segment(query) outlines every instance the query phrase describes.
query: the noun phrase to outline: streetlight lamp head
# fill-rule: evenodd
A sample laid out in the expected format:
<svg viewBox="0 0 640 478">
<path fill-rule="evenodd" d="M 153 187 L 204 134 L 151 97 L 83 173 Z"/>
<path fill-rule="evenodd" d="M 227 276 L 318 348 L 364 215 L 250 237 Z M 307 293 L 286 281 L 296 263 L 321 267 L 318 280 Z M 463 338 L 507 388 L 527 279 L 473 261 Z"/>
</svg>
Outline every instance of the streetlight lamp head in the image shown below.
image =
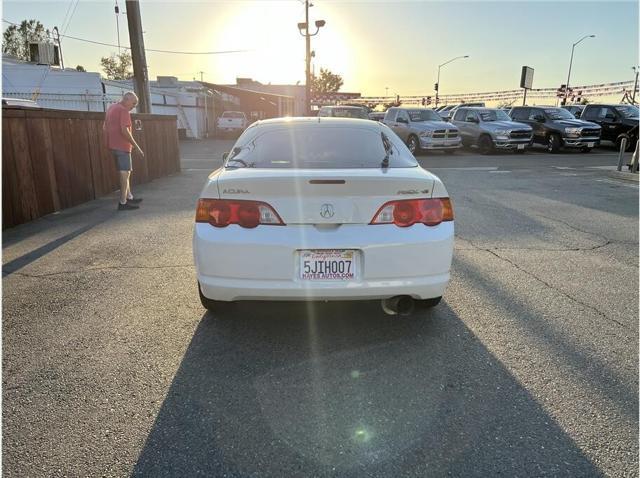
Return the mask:
<svg viewBox="0 0 640 478">
<path fill-rule="evenodd" d="M 315 20 L 315 25 L 317 28 L 321 28 L 321 27 L 325 26 L 326 22 L 323 20 L 317 20 L 316 22 Z"/>
<path fill-rule="evenodd" d="M 593 34 L 588 37 L 592 38 L 595 38 L 596 36 L 597 35 Z"/>
<path fill-rule="evenodd" d="M 465 55 L 464 58 L 469 58 L 469 55 Z"/>
<path fill-rule="evenodd" d="M 306 29 L 307 29 L 307 23 L 303 22 L 297 24 L 298 28 L 301 32 Z"/>
</svg>

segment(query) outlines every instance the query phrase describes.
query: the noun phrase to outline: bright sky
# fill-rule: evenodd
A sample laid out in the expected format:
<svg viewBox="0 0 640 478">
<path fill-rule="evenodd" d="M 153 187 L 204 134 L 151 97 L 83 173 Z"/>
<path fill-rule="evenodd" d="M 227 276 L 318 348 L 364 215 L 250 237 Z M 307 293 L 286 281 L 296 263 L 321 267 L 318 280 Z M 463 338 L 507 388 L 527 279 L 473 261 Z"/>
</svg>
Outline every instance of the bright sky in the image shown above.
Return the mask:
<svg viewBox="0 0 640 478">
<path fill-rule="evenodd" d="M 441 68 L 441 94 L 518 89 L 521 65 L 535 67 L 534 87 L 555 87 L 566 81 L 571 45 L 585 35 L 596 34 L 576 47 L 571 78 L 574 85 L 633 80 L 631 67 L 639 63 L 638 5 L 637 1 L 500 1 L 435 1 L 313 0 L 315 6 L 310 9 L 310 21 L 325 19 L 326 25 L 312 41 L 315 69 L 324 67 L 344 77 L 343 91 L 355 91 L 367 96 L 383 95 L 387 86 L 390 94 L 411 95 L 432 94 L 439 64 L 459 55 L 470 55 Z M 304 21 L 304 3 L 298 0 L 278 1 L 263 0 L 207 1 L 198 2 L 140 0 L 146 48 L 189 51 L 251 50 L 245 53 L 217 55 L 177 55 L 147 52 L 150 77 L 170 75 L 189 80 L 202 74 L 207 82 L 234 84 L 236 77 L 250 77 L 263 83 L 286 84 L 304 83 L 304 40 L 297 31 L 297 23 Z M 3 19 L 14 22 L 35 18 L 49 28 L 59 26 L 61 33 L 107 43 L 117 43 L 114 1 L 71 0 L 35 2 L 24 0 L 3 0 Z M 99 58 L 115 52 L 116 48 L 63 39 L 65 66 L 83 65 L 88 71 L 100 71 Z M 126 15 L 120 14 L 121 45 L 129 45 Z M 75 12 L 64 29 L 64 21 L 75 8 Z M 126 10 L 124 0 L 119 0 L 121 13 Z"/>
</svg>

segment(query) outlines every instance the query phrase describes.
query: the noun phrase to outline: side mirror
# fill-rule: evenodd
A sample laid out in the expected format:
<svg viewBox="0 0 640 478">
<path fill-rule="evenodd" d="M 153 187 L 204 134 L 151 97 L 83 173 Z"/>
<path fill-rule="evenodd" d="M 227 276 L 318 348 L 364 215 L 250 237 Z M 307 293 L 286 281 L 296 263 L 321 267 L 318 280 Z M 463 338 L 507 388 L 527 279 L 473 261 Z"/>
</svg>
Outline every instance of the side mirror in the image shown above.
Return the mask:
<svg viewBox="0 0 640 478">
<path fill-rule="evenodd" d="M 616 115 L 608 114 L 605 116 L 605 120 L 608 120 L 610 122 L 616 122 L 617 120 L 618 119 L 614 116 Z"/>
<path fill-rule="evenodd" d="M 541 115 L 537 115 L 539 116 L 535 116 L 534 118 L 536 122 L 543 123 L 545 122 L 545 117 Z"/>
<path fill-rule="evenodd" d="M 474 117 L 470 117 L 472 118 L 468 118 L 467 117 L 466 122 L 475 123 L 479 123 L 479 119 Z"/>
<path fill-rule="evenodd" d="M 229 154 L 229 152 L 224 152 L 222 156 L 222 159 L 225 160 L 226 160 Z"/>
<path fill-rule="evenodd" d="M 397 122 L 400 123 L 408 124 L 408 120 L 404 118 L 399 118 L 398 117 Z"/>
</svg>

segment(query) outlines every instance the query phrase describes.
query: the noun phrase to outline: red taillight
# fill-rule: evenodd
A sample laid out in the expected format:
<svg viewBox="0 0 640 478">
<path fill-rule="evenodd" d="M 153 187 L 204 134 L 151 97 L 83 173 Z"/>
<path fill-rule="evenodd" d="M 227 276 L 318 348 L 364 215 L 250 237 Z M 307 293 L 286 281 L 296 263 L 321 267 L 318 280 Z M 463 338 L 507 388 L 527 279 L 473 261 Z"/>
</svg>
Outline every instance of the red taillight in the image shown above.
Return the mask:
<svg viewBox="0 0 640 478">
<path fill-rule="evenodd" d="M 231 224 L 237 224 L 245 228 L 254 228 L 260 225 L 285 225 L 280 217 L 271 206 L 266 203 L 257 201 L 231 200 L 210 199 L 206 198 L 198 201 L 196 216 L 196 222 L 208 223 L 216 227 L 225 227 Z"/>
<path fill-rule="evenodd" d="M 407 227 L 417 223 L 421 223 L 430 226 L 434 226 L 446 221 L 452 221 L 454 218 L 453 209 L 449 198 L 433 198 L 429 199 L 423 199 L 391 201 L 384 204 L 374 216 L 370 224 L 394 224 L 400 227 Z"/>
</svg>

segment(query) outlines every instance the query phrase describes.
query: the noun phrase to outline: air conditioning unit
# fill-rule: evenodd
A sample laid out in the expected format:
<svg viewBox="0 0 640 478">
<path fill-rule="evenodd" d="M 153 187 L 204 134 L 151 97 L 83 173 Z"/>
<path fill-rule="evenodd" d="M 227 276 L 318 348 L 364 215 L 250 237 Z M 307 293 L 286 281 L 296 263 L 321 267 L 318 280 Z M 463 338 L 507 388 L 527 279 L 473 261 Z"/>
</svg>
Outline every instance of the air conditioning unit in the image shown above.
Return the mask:
<svg viewBox="0 0 640 478">
<path fill-rule="evenodd" d="M 39 64 L 59 66 L 60 64 L 59 47 L 50 43 L 38 42 L 29 43 L 29 51 L 30 61 Z"/>
</svg>

